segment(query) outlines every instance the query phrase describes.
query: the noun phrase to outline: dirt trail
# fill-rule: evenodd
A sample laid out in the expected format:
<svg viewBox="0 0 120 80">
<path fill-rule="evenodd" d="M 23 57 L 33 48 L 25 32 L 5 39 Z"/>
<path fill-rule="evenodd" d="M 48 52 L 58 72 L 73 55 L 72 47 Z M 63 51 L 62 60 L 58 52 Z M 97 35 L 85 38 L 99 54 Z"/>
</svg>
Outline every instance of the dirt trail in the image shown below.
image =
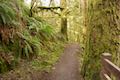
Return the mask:
<svg viewBox="0 0 120 80">
<path fill-rule="evenodd" d="M 42 73 L 38 71 L 31 70 L 31 68 L 27 67 L 27 66 L 20 69 L 21 70 L 21 71 L 19 71 L 19 69 L 17 73 L 15 72 L 14 74 L 14 71 L 4 76 L 0 76 L 0 80 L 83 80 L 79 77 L 81 77 L 79 71 L 79 64 L 77 54 L 79 50 L 80 52 L 80 48 L 78 44 L 68 44 L 70 45 L 66 45 L 66 46 L 63 53 L 60 58 L 56 65 L 53 67 L 55 67 L 52 71 L 51 73 L 44 72 Z M 18 74 L 21 73 L 21 72 L 22 70 L 22 73 L 25 73 L 23 74 Z"/>
<path fill-rule="evenodd" d="M 62 56 L 61 57 L 59 61 L 55 66 L 55 70 L 54 68 L 53 71 L 52 71 L 48 80 L 81 80 L 80 77 L 79 69 L 79 65 L 77 55 L 77 53 L 80 49 L 79 45 L 75 44 L 71 44 L 67 45 Z"/>
</svg>

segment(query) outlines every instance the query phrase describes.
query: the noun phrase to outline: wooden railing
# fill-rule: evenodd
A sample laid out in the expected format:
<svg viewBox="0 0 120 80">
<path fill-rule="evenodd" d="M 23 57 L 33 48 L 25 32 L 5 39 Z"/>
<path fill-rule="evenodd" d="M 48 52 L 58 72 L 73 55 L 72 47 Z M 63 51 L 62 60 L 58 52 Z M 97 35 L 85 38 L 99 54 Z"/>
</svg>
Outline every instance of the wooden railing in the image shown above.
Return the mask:
<svg viewBox="0 0 120 80">
<path fill-rule="evenodd" d="M 111 54 L 107 53 L 103 53 L 101 57 L 102 69 L 100 74 L 101 78 L 101 80 L 112 80 L 112 76 L 115 77 L 115 80 L 120 80 L 120 68 L 113 63 L 112 62 L 111 60 L 112 58 Z"/>
</svg>

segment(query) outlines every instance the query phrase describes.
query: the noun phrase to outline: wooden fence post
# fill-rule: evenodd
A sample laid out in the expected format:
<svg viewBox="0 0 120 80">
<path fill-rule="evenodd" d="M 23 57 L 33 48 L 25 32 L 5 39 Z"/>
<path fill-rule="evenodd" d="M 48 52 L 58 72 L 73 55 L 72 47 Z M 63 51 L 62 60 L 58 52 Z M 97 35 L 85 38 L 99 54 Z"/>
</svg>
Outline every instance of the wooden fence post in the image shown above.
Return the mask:
<svg viewBox="0 0 120 80">
<path fill-rule="evenodd" d="M 102 69 L 100 74 L 101 80 L 106 80 L 104 76 L 107 75 L 109 76 L 107 76 L 109 80 L 110 79 L 111 73 L 106 70 L 108 69 L 104 66 L 105 62 L 104 64 L 104 59 L 107 59 L 111 61 L 112 59 L 112 57 L 110 53 L 103 53 L 101 56 Z"/>
</svg>

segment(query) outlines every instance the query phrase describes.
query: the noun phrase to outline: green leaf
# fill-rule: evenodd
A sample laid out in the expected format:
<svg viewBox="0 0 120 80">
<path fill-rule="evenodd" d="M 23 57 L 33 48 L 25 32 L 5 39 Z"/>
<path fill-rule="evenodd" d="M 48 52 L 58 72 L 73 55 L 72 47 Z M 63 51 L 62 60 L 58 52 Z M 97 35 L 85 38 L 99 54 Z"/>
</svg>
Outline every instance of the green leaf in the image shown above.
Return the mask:
<svg viewBox="0 0 120 80">
<path fill-rule="evenodd" d="M 25 54 L 27 58 L 28 60 L 29 58 L 29 54 L 28 47 L 26 45 L 24 49 L 25 50 Z"/>
<path fill-rule="evenodd" d="M 3 24 L 6 24 L 6 21 L 4 16 L 2 15 L 0 15 L 2 19 Z"/>
</svg>

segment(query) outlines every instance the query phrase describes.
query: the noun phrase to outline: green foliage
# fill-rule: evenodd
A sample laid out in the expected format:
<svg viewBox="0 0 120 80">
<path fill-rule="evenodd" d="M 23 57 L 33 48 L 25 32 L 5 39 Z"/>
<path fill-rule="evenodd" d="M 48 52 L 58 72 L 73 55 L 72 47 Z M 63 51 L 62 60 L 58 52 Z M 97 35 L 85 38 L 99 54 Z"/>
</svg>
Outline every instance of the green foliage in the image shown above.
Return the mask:
<svg viewBox="0 0 120 80">
<path fill-rule="evenodd" d="M 29 8 L 25 6 L 25 4 L 21 1 L 16 1 L 10 0 L 12 1 L 5 0 L 1 0 L 0 3 L 0 27 L 3 27 L 0 30 L 0 51 L 4 52 L 4 54 L 9 54 L 10 52 L 14 53 L 11 55 L 14 56 L 12 63 L 9 64 L 5 62 L 5 61 L 9 62 L 9 58 L 8 60 L 5 60 L 11 56 L 9 55 L 0 56 L 0 72 L 4 72 L 12 68 L 11 67 L 13 64 L 14 66 L 22 59 L 27 59 L 31 60 L 32 58 L 36 57 L 41 54 L 42 54 L 42 47 L 48 46 L 50 46 L 45 44 L 50 40 L 52 40 L 53 34 L 53 30 L 50 25 L 36 16 L 37 17 L 29 17 L 30 12 Z M 11 26 L 15 26 L 16 27 L 13 27 Z"/>
<path fill-rule="evenodd" d="M 28 16 L 29 16 L 30 12 L 29 7 L 28 7 L 22 2 L 19 2 L 18 5 L 20 3 L 21 5 L 22 16 L 25 16 L 23 17 Z"/>
<path fill-rule="evenodd" d="M 2 1 L 4 2 L 0 2 L 0 25 L 13 25 L 15 21 L 16 19 L 17 21 L 16 17 L 16 15 L 15 11 L 12 6 L 13 3 L 10 1 Z"/>
<path fill-rule="evenodd" d="M 88 7 L 87 22 L 88 20 L 87 29 L 87 38 L 86 42 L 84 58 L 82 70 L 83 75 L 85 79 L 86 80 L 100 80 L 100 72 L 101 68 L 100 61 L 100 57 L 103 52 L 108 52 L 112 54 L 113 54 L 113 58 L 116 63 L 115 57 L 116 59 L 117 57 L 118 50 L 119 44 L 118 46 L 119 40 L 117 38 L 120 34 L 120 27 L 118 22 L 120 19 L 119 17 L 116 17 L 120 15 L 115 11 L 118 11 L 119 7 L 116 6 L 120 3 L 116 1 L 118 0 L 89 0 L 88 3 Z"/>
<path fill-rule="evenodd" d="M 7 71 L 7 66 L 4 61 L 5 60 L 0 59 L 0 73 L 2 73 L 6 71 Z"/>
<path fill-rule="evenodd" d="M 49 49 L 53 51 L 49 51 L 49 52 L 44 49 L 42 51 L 39 58 L 31 62 L 32 67 L 37 70 L 47 71 L 48 72 L 52 69 L 53 65 L 54 64 L 58 61 L 59 57 L 61 54 L 63 50 L 63 43 L 59 42 L 59 43 L 52 44 L 54 43 L 48 44 L 49 45 L 51 49 Z"/>
<path fill-rule="evenodd" d="M 18 33 L 18 34 L 21 39 L 21 46 L 24 46 L 20 48 L 24 49 L 23 50 L 23 54 L 22 52 L 23 56 L 24 56 L 28 58 L 29 60 L 30 55 L 34 54 L 32 55 L 37 54 L 35 55 L 39 54 L 40 50 L 40 44 L 41 46 L 39 38 L 31 36 L 29 32 L 27 31 L 29 30 L 26 30 L 21 33 Z"/>
</svg>

